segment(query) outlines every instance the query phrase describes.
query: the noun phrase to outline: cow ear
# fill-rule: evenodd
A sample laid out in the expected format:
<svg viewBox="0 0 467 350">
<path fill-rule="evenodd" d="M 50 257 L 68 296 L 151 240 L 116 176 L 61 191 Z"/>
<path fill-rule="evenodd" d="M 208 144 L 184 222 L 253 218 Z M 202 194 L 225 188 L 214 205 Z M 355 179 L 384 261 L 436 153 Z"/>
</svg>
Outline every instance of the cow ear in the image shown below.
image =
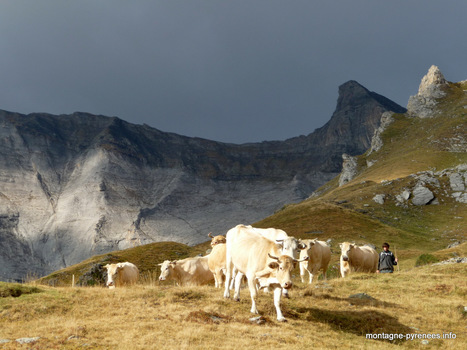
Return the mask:
<svg viewBox="0 0 467 350">
<path fill-rule="evenodd" d="M 170 264 L 175 265 L 176 265 L 177 260 L 176 262 L 176 260 L 172 261 L 171 260 Z"/>
<path fill-rule="evenodd" d="M 103 267 L 106 269 L 108 269 L 110 266 L 110 264 L 108 264 Z"/>
<path fill-rule="evenodd" d="M 161 263 L 157 264 L 157 266 L 162 266 L 163 264 L 164 263 Z"/>
<path fill-rule="evenodd" d="M 279 263 L 275 262 L 270 262 L 268 265 L 269 268 L 274 269 L 278 269 L 279 267 Z"/>
</svg>

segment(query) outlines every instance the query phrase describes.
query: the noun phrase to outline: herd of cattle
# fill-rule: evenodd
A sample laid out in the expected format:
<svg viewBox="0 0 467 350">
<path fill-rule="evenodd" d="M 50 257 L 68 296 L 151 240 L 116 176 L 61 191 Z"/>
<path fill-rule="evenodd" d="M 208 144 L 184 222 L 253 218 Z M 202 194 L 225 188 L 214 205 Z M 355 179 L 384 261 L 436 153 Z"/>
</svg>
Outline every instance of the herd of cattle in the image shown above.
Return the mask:
<svg viewBox="0 0 467 350">
<path fill-rule="evenodd" d="M 281 295 L 288 296 L 288 291 L 292 286 L 291 272 L 298 262 L 300 266 L 301 282 L 305 282 L 306 273 L 308 273 L 308 283 L 312 283 L 313 279 L 322 271 L 324 280 L 331 257 L 331 250 L 327 244 L 316 239 L 299 240 L 286 234 L 283 230 L 271 228 L 267 229 L 262 229 L 244 225 L 238 225 L 228 231 L 226 236 L 214 236 L 210 234 L 212 250 L 207 256 L 200 256 L 172 261 L 167 260 L 160 264 L 161 268 L 160 281 L 172 279 L 176 281 L 178 285 L 202 285 L 214 282 L 216 288 L 221 288 L 224 283 L 224 298 L 230 298 L 230 289 L 234 289 L 234 299 L 239 301 L 241 282 L 246 278 L 252 301 L 251 312 L 257 314 L 256 301 L 257 291 L 263 289 L 274 290 L 274 303 L 279 321 L 285 320 L 280 309 L 280 303 Z M 340 271 L 343 278 L 352 271 L 369 272 L 376 272 L 378 263 L 378 253 L 370 246 L 359 246 L 346 242 L 341 244 Z M 137 282 L 139 275 L 138 268 L 130 262 L 105 265 L 107 272 L 107 284 L 108 288 L 114 288 L 117 280 L 122 284 L 132 284 Z"/>
</svg>

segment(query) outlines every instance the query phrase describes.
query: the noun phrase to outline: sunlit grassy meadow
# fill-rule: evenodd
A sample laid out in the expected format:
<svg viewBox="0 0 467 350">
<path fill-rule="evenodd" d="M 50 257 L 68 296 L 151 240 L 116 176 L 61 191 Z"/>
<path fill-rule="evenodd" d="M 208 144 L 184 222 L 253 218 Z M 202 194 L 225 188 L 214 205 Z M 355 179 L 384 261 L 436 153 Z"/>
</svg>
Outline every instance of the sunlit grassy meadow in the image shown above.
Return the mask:
<svg viewBox="0 0 467 350">
<path fill-rule="evenodd" d="M 464 308 L 467 304 L 467 264 L 452 264 L 414 268 L 391 274 L 353 274 L 348 279 L 334 278 L 309 286 L 300 282 L 297 274 L 290 299 L 282 299 L 282 309 L 288 323 L 277 323 L 271 294 L 260 293 L 258 307 L 265 323 L 251 322 L 249 291 L 244 287 L 241 302 L 223 299 L 222 290 L 212 286 L 194 287 L 180 287 L 170 284 L 160 285 L 155 281 L 147 281 L 142 284 L 110 290 L 102 287 L 55 287 L 26 285 L 22 294 L 16 291 L 16 296 L 9 296 L 7 291 L 19 285 L 0 283 L 0 339 L 12 340 L 24 337 L 41 337 L 34 344 L 20 345 L 13 341 L 0 345 L 5 349 L 82 349 L 189 349 L 277 348 L 300 349 L 306 347 L 329 349 L 346 347 L 367 349 L 428 348 L 461 349 L 467 347 L 466 332 L 467 320 Z M 456 339 L 429 339 L 426 345 L 421 340 L 366 340 L 366 334 L 438 334 L 456 333 Z M 375 299 L 354 299 L 348 297 L 357 293 L 366 293 Z"/>
</svg>

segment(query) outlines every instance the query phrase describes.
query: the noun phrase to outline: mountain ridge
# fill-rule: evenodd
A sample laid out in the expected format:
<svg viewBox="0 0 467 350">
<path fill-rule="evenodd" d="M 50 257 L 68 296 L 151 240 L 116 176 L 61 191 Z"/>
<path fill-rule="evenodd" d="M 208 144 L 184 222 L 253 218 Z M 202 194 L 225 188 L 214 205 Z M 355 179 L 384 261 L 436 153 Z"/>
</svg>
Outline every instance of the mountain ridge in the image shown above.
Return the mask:
<svg viewBox="0 0 467 350">
<path fill-rule="evenodd" d="M 8 253 L 0 253 L 0 279 L 10 278 L 19 279 L 30 273 L 41 275 L 83 260 L 93 255 L 153 242 L 170 240 L 188 244 L 204 242 L 209 231 L 221 233 L 239 222 L 251 223 L 271 214 L 285 204 L 305 199 L 318 187 L 338 174 L 342 163 L 342 153 L 357 154 L 367 149 L 382 113 L 392 108 L 404 109 L 396 104 L 382 103 L 356 82 L 338 89 L 340 104 L 327 124 L 310 134 L 281 141 L 270 141 L 237 145 L 167 133 L 145 125 L 134 125 L 116 117 L 97 116 L 81 112 L 59 116 L 43 113 L 25 115 L 0 110 L 0 202 L 3 208 L 0 214 L 0 244 Z M 353 102 L 352 96 L 358 96 L 358 102 L 349 107 L 343 100 Z"/>
</svg>

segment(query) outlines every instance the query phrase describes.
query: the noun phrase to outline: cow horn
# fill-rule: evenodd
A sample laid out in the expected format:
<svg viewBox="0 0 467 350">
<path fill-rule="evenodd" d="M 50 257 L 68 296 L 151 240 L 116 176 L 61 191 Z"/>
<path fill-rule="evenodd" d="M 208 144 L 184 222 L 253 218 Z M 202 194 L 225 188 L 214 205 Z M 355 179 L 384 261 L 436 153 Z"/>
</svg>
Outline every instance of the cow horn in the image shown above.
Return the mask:
<svg viewBox="0 0 467 350">
<path fill-rule="evenodd" d="M 271 255 L 269 252 L 268 255 L 269 257 L 278 261 L 279 261 L 279 258 Z"/>
<path fill-rule="evenodd" d="M 304 257 L 304 258 L 299 260 L 295 259 L 294 258 L 294 262 L 298 262 L 307 261 L 309 260 L 309 256 L 308 256 Z"/>
<path fill-rule="evenodd" d="M 276 242 L 279 243 L 283 243 L 284 239 L 277 239 Z"/>
<path fill-rule="evenodd" d="M 208 235 L 208 237 L 213 238 L 215 237 L 212 236 L 212 232 L 211 231 Z"/>
</svg>

